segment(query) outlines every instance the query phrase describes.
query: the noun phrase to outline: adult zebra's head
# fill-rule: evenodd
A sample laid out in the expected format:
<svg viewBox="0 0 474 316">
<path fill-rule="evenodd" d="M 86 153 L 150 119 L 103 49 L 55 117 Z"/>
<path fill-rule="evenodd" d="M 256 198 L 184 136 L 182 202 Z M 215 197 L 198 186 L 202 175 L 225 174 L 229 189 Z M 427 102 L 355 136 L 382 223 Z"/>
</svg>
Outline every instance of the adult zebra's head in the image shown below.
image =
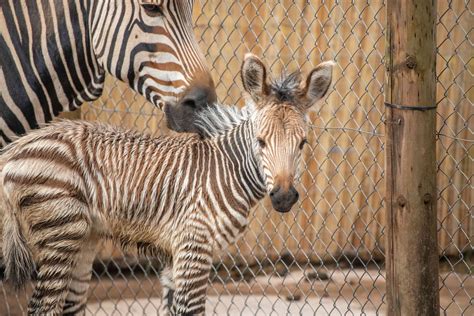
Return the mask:
<svg viewBox="0 0 474 316">
<path fill-rule="evenodd" d="M 194 0 L 114 0 L 104 1 L 92 0 L 92 13 L 90 17 L 90 25 L 94 51 L 100 66 L 113 75 L 127 83 L 156 106 L 165 111 L 169 128 L 180 132 L 193 132 L 195 115 L 197 111 L 216 101 L 216 97 L 214 84 L 193 32 L 192 13 Z"/>
<path fill-rule="evenodd" d="M 242 65 L 241 74 L 244 88 L 251 98 L 251 102 L 255 104 L 256 110 L 252 119 L 255 132 L 255 152 L 260 161 L 261 171 L 265 179 L 267 190 L 270 196 L 274 209 L 280 212 L 288 212 L 300 196 L 294 186 L 294 181 L 297 174 L 302 150 L 306 142 L 306 134 L 307 124 L 306 113 L 308 109 L 327 94 L 332 80 L 332 68 L 334 64 L 332 61 L 322 63 L 312 70 L 305 81 L 301 82 L 300 72 L 296 72 L 289 75 L 284 75 L 279 79 L 268 83 L 266 67 L 255 55 L 247 54 Z"/>
</svg>

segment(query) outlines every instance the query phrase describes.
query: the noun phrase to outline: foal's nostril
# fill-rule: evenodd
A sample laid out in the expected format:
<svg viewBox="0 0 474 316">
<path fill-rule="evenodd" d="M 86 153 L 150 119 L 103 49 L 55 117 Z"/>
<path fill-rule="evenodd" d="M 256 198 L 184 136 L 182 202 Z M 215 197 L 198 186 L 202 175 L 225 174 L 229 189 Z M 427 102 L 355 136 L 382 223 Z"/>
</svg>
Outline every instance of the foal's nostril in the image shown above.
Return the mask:
<svg viewBox="0 0 474 316">
<path fill-rule="evenodd" d="M 269 194 L 269 195 L 272 199 L 278 192 L 280 188 L 278 187 L 274 187 L 276 188 L 273 188 Z"/>
<path fill-rule="evenodd" d="M 298 192 L 294 187 L 290 187 L 287 192 L 286 195 L 286 203 L 291 206 L 298 201 L 299 197 L 299 193 Z"/>
</svg>

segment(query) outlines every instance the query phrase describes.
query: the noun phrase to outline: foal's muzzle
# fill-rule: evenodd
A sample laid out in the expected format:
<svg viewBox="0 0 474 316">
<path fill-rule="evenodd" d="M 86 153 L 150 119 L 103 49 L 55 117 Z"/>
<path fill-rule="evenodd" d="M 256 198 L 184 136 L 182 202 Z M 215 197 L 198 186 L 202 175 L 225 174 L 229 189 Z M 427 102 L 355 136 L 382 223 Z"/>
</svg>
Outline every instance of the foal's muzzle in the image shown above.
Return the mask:
<svg viewBox="0 0 474 316">
<path fill-rule="evenodd" d="M 296 203 L 299 197 L 299 194 L 296 189 L 291 185 L 288 190 L 283 190 L 280 186 L 276 186 L 269 194 L 271 199 L 272 205 L 275 210 L 279 212 L 285 213 L 290 211 L 291 207 Z"/>
</svg>

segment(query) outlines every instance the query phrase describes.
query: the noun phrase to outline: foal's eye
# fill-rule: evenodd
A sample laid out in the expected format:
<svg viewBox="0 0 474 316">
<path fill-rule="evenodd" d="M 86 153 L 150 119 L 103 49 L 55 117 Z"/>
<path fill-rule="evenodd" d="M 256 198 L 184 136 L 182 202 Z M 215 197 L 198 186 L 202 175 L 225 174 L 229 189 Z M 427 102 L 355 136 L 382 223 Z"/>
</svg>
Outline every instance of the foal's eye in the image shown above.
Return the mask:
<svg viewBox="0 0 474 316">
<path fill-rule="evenodd" d="M 148 15 L 153 17 L 162 16 L 163 16 L 163 12 L 161 7 L 159 4 L 151 3 L 141 3 L 142 8 L 144 9 L 147 14 Z"/>
<path fill-rule="evenodd" d="M 306 138 L 304 138 L 301 142 L 299 146 L 299 149 L 302 150 L 305 144 L 309 143 L 308 142 Z"/>
<path fill-rule="evenodd" d="M 261 138 L 257 138 L 258 146 L 259 144 L 260 148 L 264 148 L 266 145 L 265 141 Z"/>
</svg>

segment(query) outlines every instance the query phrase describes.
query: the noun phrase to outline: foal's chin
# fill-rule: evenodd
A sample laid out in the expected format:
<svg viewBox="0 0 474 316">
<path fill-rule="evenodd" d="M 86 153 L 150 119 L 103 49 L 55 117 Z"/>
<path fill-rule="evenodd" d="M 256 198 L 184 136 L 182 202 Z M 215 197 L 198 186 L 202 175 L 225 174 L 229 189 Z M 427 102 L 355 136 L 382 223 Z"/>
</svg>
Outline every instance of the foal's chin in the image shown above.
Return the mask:
<svg viewBox="0 0 474 316">
<path fill-rule="evenodd" d="M 278 206 L 273 203 L 272 202 L 272 206 L 274 210 L 280 213 L 288 213 L 292 208 L 294 204 L 290 204 L 292 205 L 281 207 L 283 206 Z"/>
</svg>

